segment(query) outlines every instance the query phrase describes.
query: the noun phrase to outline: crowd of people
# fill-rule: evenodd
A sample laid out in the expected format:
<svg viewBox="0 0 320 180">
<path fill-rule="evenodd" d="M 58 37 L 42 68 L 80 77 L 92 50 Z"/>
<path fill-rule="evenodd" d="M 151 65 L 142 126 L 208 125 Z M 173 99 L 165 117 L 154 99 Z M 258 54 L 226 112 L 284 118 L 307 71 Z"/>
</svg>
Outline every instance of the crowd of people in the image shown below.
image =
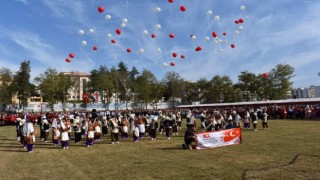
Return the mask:
<svg viewBox="0 0 320 180">
<path fill-rule="evenodd" d="M 152 111 L 106 111 L 98 112 L 94 110 L 90 113 L 84 112 L 35 114 L 21 114 L 16 118 L 15 122 L 17 134 L 17 139 L 29 152 L 33 152 L 34 147 L 35 137 L 39 135 L 40 140 L 45 143 L 50 142 L 55 146 L 61 146 L 62 149 L 69 149 L 71 139 L 76 144 L 83 142 L 88 148 L 93 147 L 95 143 L 101 140 L 101 137 L 110 135 L 111 144 L 119 144 L 120 140 L 131 138 L 133 142 L 138 142 L 143 138 L 150 138 L 151 142 L 157 140 L 157 135 L 162 134 L 168 141 L 174 136 L 179 134 L 182 128 L 182 122 L 186 123 L 186 129 L 184 138 L 185 142 L 183 148 L 188 149 L 192 149 L 192 144 L 195 139 L 195 134 L 197 131 L 206 132 L 218 131 L 224 129 L 229 129 L 239 127 L 250 129 L 252 123 L 254 131 L 257 131 L 257 123 L 258 119 L 262 119 L 262 125 L 263 129 L 268 129 L 268 118 L 267 109 L 248 109 L 229 110 L 225 109 L 196 109 L 192 110 L 186 109 L 175 109 Z M 39 132 L 34 127 L 35 123 L 39 125 Z"/>
</svg>

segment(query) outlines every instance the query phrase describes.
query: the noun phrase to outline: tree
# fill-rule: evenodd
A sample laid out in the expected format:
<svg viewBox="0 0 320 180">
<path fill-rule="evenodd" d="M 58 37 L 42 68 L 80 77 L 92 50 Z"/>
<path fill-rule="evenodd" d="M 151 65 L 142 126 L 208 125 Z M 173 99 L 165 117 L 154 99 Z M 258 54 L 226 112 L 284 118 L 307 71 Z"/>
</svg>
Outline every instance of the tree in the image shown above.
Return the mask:
<svg viewBox="0 0 320 180">
<path fill-rule="evenodd" d="M 58 73 L 55 69 L 49 68 L 43 73 L 45 74 L 41 74 L 34 79 L 34 81 L 38 84 L 38 88 L 41 92 L 41 95 L 44 100 L 44 101 L 48 102 L 53 110 L 53 106 L 56 102 L 60 101 L 64 104 L 66 102 L 66 98 L 68 94 L 68 90 L 76 84 L 71 80 L 71 77 L 67 76 L 62 73 Z"/>
<path fill-rule="evenodd" d="M 23 105 L 23 107 L 25 107 L 27 106 L 28 98 L 30 97 L 32 88 L 31 88 L 32 86 L 30 82 L 30 76 L 31 70 L 30 65 L 30 61 L 23 61 L 20 65 L 20 69 L 18 70 L 14 76 L 13 91 L 17 94 L 19 102 L 19 106 Z"/>
<path fill-rule="evenodd" d="M 272 79 L 272 91 L 271 98 L 274 99 L 286 99 L 287 92 L 291 90 L 291 85 L 292 87 L 293 82 L 290 81 L 293 76 L 294 78 L 294 68 L 287 64 L 279 64 L 274 68 L 273 68 L 269 74 L 270 79 Z"/>
<path fill-rule="evenodd" d="M 13 92 L 12 89 L 13 75 L 12 71 L 8 68 L 2 67 L 0 70 L 0 104 L 4 106 L 1 107 L 7 107 L 5 106 L 12 103 L 12 101 Z"/>
<path fill-rule="evenodd" d="M 166 73 L 162 81 L 166 86 L 165 92 L 165 96 L 168 100 L 172 101 L 174 107 L 176 100 L 183 97 L 183 89 L 182 84 L 183 86 L 183 80 L 177 72 L 171 71 Z"/>
<path fill-rule="evenodd" d="M 157 87 L 156 84 L 157 84 L 157 80 L 153 73 L 151 71 L 144 69 L 141 74 L 137 77 L 137 82 L 139 82 L 139 86 L 136 90 L 136 94 L 137 94 L 135 97 L 137 101 L 146 103 L 145 104 L 145 108 L 147 108 L 147 104 L 153 101 L 154 101 L 154 93 Z"/>
<path fill-rule="evenodd" d="M 260 81 L 256 81 L 258 80 L 256 75 L 253 73 L 247 71 L 243 71 L 239 76 L 238 74 L 238 82 L 239 83 L 235 84 L 235 88 L 238 88 L 243 92 L 242 97 L 244 100 L 248 101 L 252 101 L 252 100 L 257 98 L 258 90 L 259 86 L 258 85 Z"/>
<path fill-rule="evenodd" d="M 233 101 L 234 93 L 233 83 L 229 77 L 230 76 L 222 76 L 222 77 L 217 75 L 212 78 L 210 82 L 212 97 L 213 98 L 209 100 L 212 102 L 231 102 Z"/>
</svg>

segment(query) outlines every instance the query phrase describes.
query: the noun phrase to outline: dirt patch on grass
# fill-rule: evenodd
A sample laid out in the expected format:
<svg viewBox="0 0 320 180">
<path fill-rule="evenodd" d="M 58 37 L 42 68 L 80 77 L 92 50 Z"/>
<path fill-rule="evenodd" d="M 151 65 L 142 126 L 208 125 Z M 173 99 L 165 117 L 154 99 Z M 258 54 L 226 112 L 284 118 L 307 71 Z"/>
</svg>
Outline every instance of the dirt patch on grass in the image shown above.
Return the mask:
<svg viewBox="0 0 320 180">
<path fill-rule="evenodd" d="M 281 164 L 270 167 L 266 167 L 257 169 L 248 170 L 244 171 L 242 178 L 243 179 L 320 179 L 320 168 L 319 166 L 315 166 L 315 164 L 320 164 L 320 155 L 297 154 L 297 155 L 292 158 L 288 163 Z"/>
</svg>

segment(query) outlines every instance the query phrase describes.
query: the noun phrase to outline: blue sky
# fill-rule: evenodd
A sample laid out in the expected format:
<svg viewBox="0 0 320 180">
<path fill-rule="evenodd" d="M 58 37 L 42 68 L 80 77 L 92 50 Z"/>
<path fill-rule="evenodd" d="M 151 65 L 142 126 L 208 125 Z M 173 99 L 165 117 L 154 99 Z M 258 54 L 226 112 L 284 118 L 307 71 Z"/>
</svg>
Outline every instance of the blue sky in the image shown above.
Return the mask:
<svg viewBox="0 0 320 180">
<path fill-rule="evenodd" d="M 127 64 L 129 69 L 133 66 L 137 67 L 139 71 L 146 69 L 152 71 L 160 80 L 167 71 L 177 71 L 185 80 L 197 80 L 201 78 L 211 79 L 214 75 L 229 75 L 235 84 L 239 73 L 246 70 L 257 74 L 270 71 L 276 64 L 283 63 L 289 64 L 295 68 L 294 87 L 307 87 L 311 85 L 320 85 L 320 78 L 317 74 L 320 70 L 320 0 L 270 0 L 266 1 L 248 0 L 175 0 L 173 4 L 165 0 L 2 0 L 0 4 L 0 67 L 10 67 L 13 71 L 17 70 L 23 60 L 31 60 L 32 79 L 50 67 L 55 68 L 59 71 L 73 71 L 88 72 L 102 65 L 109 67 L 116 66 L 121 61 Z M 70 64 L 64 61 L 72 52 L 75 56 Z M 215 41 L 211 35 L 214 31 L 218 33 L 219 40 Z M 233 22 L 240 18 L 244 19 L 244 23 L 238 25 Z M 97 10 L 99 6 L 103 6 L 106 10 L 101 14 Z M 121 28 L 124 17 L 129 21 Z M 121 36 L 115 33 L 119 27 L 122 31 Z M 180 6 L 186 6 L 186 12 L 180 11 Z M 195 51 L 196 46 L 202 46 L 202 51 Z M 110 21 L 105 19 L 105 15 L 111 15 Z M 160 24 L 162 29 L 156 29 L 155 24 Z M 84 35 L 78 35 L 79 30 L 85 31 Z M 175 38 L 169 38 L 169 33 L 174 33 Z M 171 57 L 173 52 L 179 55 L 175 58 Z M 161 8 L 161 12 L 154 12 L 157 7 Z M 245 5 L 245 11 L 240 10 L 241 5 Z M 215 21 L 215 16 L 220 16 L 220 21 Z M 98 51 L 91 50 L 96 44 Z M 171 67 L 169 62 L 175 62 L 175 66 Z M 81 45 L 81 41 L 86 41 L 86 46 Z M 148 35 L 143 34 L 144 29 L 148 31 Z M 127 47 L 131 49 L 131 53 L 126 52 Z M 151 38 L 152 33 L 156 34 L 156 38 Z M 235 44 L 236 48 L 231 48 L 230 44 Z M 115 39 L 116 43 L 112 44 L 111 39 Z M 89 29 L 93 29 L 94 33 L 89 33 Z M 139 49 L 143 49 L 144 53 L 139 53 Z M 210 9 L 213 15 L 207 14 Z M 195 35 L 196 39 L 192 39 L 191 35 Z M 164 68 L 163 63 L 169 64 Z M 106 36 L 111 33 L 112 38 Z M 187 57 L 182 60 L 181 55 Z M 244 27 L 241 31 L 238 26 Z M 209 41 L 205 40 L 208 35 Z M 227 35 L 223 36 L 224 31 Z"/>
</svg>

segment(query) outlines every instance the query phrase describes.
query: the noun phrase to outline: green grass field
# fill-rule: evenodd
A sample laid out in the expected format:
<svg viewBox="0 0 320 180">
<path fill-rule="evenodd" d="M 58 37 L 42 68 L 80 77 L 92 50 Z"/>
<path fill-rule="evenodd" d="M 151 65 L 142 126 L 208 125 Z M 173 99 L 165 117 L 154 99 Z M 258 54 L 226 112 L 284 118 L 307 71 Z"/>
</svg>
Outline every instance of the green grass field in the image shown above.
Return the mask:
<svg viewBox="0 0 320 180">
<path fill-rule="evenodd" d="M 34 153 L 27 153 L 15 139 L 15 127 L 0 127 L 0 159 L 1 179 L 101 179 L 320 179 L 320 121 L 273 120 L 269 120 L 269 130 L 262 130 L 259 122 L 260 129 L 256 132 L 252 130 L 243 130 L 243 144 L 203 150 L 184 150 L 180 147 L 183 142 L 183 131 L 169 141 L 159 134 L 157 141 L 151 141 L 147 137 L 136 143 L 132 142 L 132 138 L 114 145 L 110 144 L 110 137 L 103 137 L 101 141 L 95 144 L 93 148 L 88 148 L 83 144 L 75 144 L 71 142 L 70 150 L 63 150 L 59 147 L 55 147 L 50 143 L 45 143 L 37 139 Z"/>
</svg>

